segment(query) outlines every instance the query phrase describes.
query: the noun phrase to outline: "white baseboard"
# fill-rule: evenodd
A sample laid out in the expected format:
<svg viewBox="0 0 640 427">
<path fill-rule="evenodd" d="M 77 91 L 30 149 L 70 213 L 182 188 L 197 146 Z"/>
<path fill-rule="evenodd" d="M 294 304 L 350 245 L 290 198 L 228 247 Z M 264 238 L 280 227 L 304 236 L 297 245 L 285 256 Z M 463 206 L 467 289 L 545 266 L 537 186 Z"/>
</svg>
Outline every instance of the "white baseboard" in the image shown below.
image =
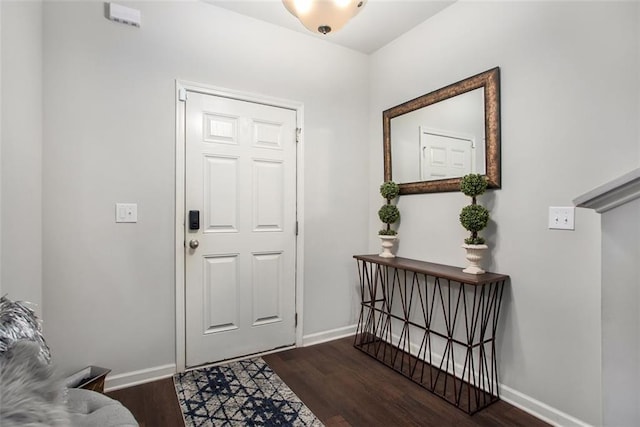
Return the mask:
<svg viewBox="0 0 640 427">
<path fill-rule="evenodd" d="M 105 383 L 105 391 L 112 391 L 161 379 L 173 376 L 176 372 L 176 364 L 169 364 L 136 371 L 119 374 L 107 377 Z"/>
<path fill-rule="evenodd" d="M 590 427 L 591 425 L 531 397 L 515 390 L 505 385 L 499 384 L 500 395 L 500 399 L 554 426 L 571 427 Z"/>
<path fill-rule="evenodd" d="M 105 391 L 112 391 L 157 380 L 173 376 L 177 372 L 175 363 L 131 372 L 106 377 L 105 386 Z M 357 325 L 353 324 L 348 326 L 303 336 L 302 341 L 302 346 L 305 347 L 354 335 L 356 332 Z M 284 349 L 279 349 L 275 351 L 281 351 Z M 223 363 L 228 363 L 228 360 Z M 268 354 L 268 352 L 262 354 Z"/>
<path fill-rule="evenodd" d="M 357 327 L 357 324 L 351 325 L 335 329 L 312 334 L 304 335 L 302 341 L 302 346 L 305 347 L 326 342 L 350 336 L 355 335 Z"/>
</svg>

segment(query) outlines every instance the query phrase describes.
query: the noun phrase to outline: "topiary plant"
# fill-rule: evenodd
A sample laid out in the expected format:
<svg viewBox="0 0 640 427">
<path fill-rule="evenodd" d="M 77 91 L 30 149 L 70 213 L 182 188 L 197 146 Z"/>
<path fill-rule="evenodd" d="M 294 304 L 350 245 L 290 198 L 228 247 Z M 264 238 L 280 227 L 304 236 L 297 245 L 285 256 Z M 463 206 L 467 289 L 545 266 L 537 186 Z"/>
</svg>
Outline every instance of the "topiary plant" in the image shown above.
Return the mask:
<svg viewBox="0 0 640 427">
<path fill-rule="evenodd" d="M 487 181 L 485 176 L 478 174 L 468 174 L 461 179 L 460 189 L 462 193 L 472 198 L 472 204 L 464 207 L 461 212 L 459 217 L 461 225 L 470 232 L 470 236 L 464 240 L 465 244 L 470 245 L 480 245 L 485 243 L 485 239 L 478 236 L 478 232 L 485 228 L 489 219 L 489 213 L 487 209 L 482 206 L 477 204 L 476 196 L 483 194 L 487 187 Z"/>
<path fill-rule="evenodd" d="M 381 221 L 386 224 L 386 228 L 379 231 L 378 235 L 395 235 L 398 233 L 390 227 L 392 224 L 398 221 L 400 217 L 400 213 L 397 207 L 390 202 L 399 195 L 399 187 L 394 181 L 385 181 L 380 187 L 380 193 L 386 200 L 386 204 L 379 209 L 378 214 Z"/>
</svg>

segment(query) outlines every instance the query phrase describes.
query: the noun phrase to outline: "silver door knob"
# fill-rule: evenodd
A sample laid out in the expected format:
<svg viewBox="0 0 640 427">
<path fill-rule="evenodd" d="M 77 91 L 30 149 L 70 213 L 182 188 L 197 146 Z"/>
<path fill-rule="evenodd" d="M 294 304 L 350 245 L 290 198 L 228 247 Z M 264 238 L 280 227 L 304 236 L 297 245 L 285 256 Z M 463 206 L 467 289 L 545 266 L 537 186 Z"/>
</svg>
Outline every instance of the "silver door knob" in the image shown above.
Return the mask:
<svg viewBox="0 0 640 427">
<path fill-rule="evenodd" d="M 194 239 L 189 242 L 189 245 L 191 249 L 195 249 L 198 248 L 199 244 L 199 241 L 195 239 Z"/>
</svg>

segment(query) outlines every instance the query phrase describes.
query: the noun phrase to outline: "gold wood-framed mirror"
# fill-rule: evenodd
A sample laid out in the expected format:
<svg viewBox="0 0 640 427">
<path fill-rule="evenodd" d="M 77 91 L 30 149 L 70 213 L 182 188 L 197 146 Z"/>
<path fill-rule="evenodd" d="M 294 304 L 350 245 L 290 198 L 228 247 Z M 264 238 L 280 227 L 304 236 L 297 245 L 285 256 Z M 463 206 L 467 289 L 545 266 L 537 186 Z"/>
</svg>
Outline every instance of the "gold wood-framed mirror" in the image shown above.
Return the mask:
<svg viewBox="0 0 640 427">
<path fill-rule="evenodd" d="M 489 70 L 434 91 L 384 111 L 383 122 L 384 180 L 392 180 L 399 184 L 401 194 L 409 194 L 458 191 L 461 177 L 469 173 L 478 173 L 486 176 L 489 188 L 501 188 L 501 158 L 500 147 L 501 141 L 500 118 L 500 77 L 499 66 Z"/>
</svg>

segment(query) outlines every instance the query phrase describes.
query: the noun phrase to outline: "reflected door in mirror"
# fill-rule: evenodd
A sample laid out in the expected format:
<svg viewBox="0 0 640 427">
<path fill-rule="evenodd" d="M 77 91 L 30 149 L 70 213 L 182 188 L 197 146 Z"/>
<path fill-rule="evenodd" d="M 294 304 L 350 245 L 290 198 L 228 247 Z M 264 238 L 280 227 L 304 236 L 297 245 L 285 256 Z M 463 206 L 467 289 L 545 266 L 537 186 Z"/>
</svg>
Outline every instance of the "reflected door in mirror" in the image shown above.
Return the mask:
<svg viewBox="0 0 640 427">
<path fill-rule="evenodd" d="M 460 177 L 470 173 L 476 173 L 476 151 L 484 151 L 477 149 L 474 138 L 470 136 L 458 135 L 446 132 L 427 129 L 420 127 L 420 177 L 419 181 L 425 181 L 449 178 Z"/>
<path fill-rule="evenodd" d="M 401 183 L 436 180 L 461 177 L 469 173 L 485 174 L 484 88 L 480 88 L 466 93 L 393 118 L 390 125 L 393 142 L 391 149 L 393 174 L 394 181 Z"/>
</svg>

